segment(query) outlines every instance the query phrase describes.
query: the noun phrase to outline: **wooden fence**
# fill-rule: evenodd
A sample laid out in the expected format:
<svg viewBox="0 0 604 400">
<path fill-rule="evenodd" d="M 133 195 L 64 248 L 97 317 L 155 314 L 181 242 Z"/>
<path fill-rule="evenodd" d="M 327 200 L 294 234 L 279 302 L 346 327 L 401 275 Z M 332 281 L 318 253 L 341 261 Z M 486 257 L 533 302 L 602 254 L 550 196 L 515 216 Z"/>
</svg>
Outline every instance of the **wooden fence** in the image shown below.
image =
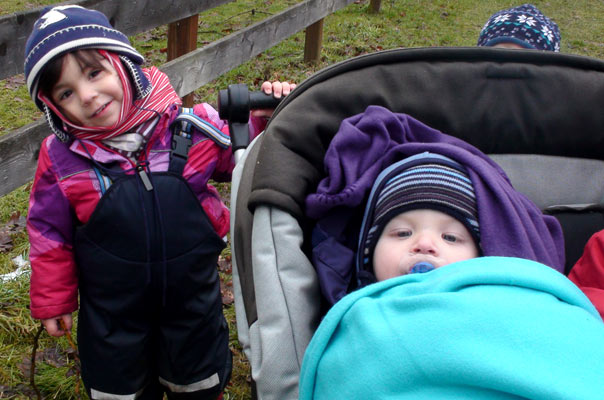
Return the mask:
<svg viewBox="0 0 604 400">
<path fill-rule="evenodd" d="M 305 61 L 318 59 L 322 43 L 323 18 L 355 0 L 304 0 L 279 13 L 196 50 L 197 14 L 233 0 L 179 0 L 165 1 L 143 0 L 132 1 L 114 0 L 84 0 L 68 2 L 101 11 L 107 16 L 114 27 L 129 36 L 153 29 L 158 26 L 169 24 L 168 35 L 168 62 L 160 67 L 169 77 L 178 94 L 184 96 L 257 55 L 299 31 L 306 29 Z M 36 122 L 13 131 L 0 137 L 0 197 L 31 180 L 35 171 L 37 155 L 41 140 L 50 133 L 44 121 L 40 119 Z M 8 15 L 0 18 L 0 80 L 23 72 L 24 47 L 34 22 L 39 17 L 42 7 L 32 10 Z M 371 0 L 370 9 L 375 12 L 379 11 L 380 1 Z"/>
</svg>

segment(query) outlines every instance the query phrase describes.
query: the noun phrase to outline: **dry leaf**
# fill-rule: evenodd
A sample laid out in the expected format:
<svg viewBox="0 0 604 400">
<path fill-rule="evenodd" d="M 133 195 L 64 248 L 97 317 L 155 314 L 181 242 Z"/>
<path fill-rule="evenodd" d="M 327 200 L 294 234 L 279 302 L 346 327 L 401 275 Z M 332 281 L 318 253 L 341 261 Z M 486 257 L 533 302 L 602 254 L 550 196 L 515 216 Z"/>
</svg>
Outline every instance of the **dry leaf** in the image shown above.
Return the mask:
<svg viewBox="0 0 604 400">
<path fill-rule="evenodd" d="M 225 305 L 229 305 L 233 303 L 234 301 L 234 296 L 232 290 L 227 287 L 228 285 L 221 281 L 220 284 L 220 288 L 222 299 L 222 304 Z"/>
<path fill-rule="evenodd" d="M 6 252 L 11 251 L 13 247 L 12 238 L 8 231 L 6 227 L 0 229 L 0 252 Z"/>
<path fill-rule="evenodd" d="M 43 361 L 50 365 L 58 368 L 63 367 L 67 365 L 67 358 L 65 353 L 63 350 L 56 348 L 47 348 L 42 351 Z"/>
<path fill-rule="evenodd" d="M 231 257 L 229 256 L 224 257 L 220 256 L 218 260 L 218 268 L 220 272 L 225 272 L 223 273 L 231 274 L 232 272 L 232 266 Z"/>
<path fill-rule="evenodd" d="M 6 224 L 7 226 L 18 227 L 25 227 L 26 225 L 26 218 L 22 216 L 21 215 L 19 211 L 15 211 L 9 218 Z"/>
<path fill-rule="evenodd" d="M 11 387 L 2 385 L 0 385 L 0 398 L 28 398 L 32 399 L 37 397 L 35 391 L 28 385 L 21 383 L 15 387 Z"/>
<path fill-rule="evenodd" d="M 24 74 L 19 74 L 5 79 L 5 88 L 13 90 L 17 89 L 22 86 L 25 85 L 25 81 Z"/>
</svg>

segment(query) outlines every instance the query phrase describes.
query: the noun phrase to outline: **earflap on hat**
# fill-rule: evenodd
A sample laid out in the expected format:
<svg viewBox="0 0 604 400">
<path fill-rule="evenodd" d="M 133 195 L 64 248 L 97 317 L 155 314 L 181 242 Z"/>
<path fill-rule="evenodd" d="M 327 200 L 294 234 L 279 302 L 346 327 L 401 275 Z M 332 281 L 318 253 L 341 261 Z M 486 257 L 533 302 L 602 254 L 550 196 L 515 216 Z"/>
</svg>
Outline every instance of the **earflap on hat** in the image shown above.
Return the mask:
<svg viewBox="0 0 604 400">
<path fill-rule="evenodd" d="M 381 234 L 387 223 L 398 214 L 417 209 L 433 209 L 447 214 L 459 221 L 467 228 L 478 248 L 480 247 L 480 233 L 476 198 L 471 180 L 462 166 L 450 158 L 437 154 L 425 152 L 399 161 L 384 170 L 376 179 L 367 202 L 359 238 L 356 267 L 360 287 L 369 282 L 362 282 L 373 269 L 372 261 L 374 249 Z"/>
<path fill-rule="evenodd" d="M 42 109 L 47 123 L 52 131 L 57 137 L 61 142 L 65 143 L 70 141 L 71 137 L 63 127 L 63 122 L 59 116 L 55 113 L 45 104 L 43 104 Z"/>
<path fill-rule="evenodd" d="M 147 78 L 143 72 L 140 65 L 135 63 L 129 58 L 121 54 L 119 57 L 129 74 L 133 84 L 135 95 L 135 100 L 139 100 L 144 98 L 152 91 L 152 86 Z"/>
</svg>

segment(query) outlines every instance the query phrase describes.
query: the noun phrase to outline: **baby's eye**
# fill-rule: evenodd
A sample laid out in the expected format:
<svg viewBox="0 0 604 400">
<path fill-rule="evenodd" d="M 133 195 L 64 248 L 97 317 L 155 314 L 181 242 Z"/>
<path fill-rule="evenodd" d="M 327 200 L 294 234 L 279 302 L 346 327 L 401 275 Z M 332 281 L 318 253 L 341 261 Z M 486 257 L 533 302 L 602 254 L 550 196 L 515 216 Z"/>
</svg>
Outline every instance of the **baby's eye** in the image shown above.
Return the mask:
<svg viewBox="0 0 604 400">
<path fill-rule="evenodd" d="M 446 233 L 442 235 L 442 238 L 446 241 L 454 243 L 459 241 L 459 239 L 456 235 L 450 234 L 446 234 Z"/>
<path fill-rule="evenodd" d="M 400 238 L 406 238 L 411 236 L 411 231 L 409 230 L 400 230 L 395 232 L 396 236 Z"/>
</svg>

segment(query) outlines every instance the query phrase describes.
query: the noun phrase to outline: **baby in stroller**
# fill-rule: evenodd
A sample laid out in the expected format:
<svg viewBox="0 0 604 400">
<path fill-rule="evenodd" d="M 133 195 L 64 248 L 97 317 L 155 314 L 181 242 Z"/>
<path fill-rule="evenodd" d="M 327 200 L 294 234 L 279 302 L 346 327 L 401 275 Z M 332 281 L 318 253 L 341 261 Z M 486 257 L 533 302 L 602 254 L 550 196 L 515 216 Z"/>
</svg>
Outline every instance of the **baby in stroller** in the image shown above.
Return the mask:
<svg viewBox="0 0 604 400">
<path fill-rule="evenodd" d="M 423 273 L 459 261 L 470 259 L 479 256 L 479 228 L 475 194 L 470 180 L 462 166 L 449 158 L 436 156 L 427 152 L 397 162 L 381 173 L 375 184 L 371 202 L 367 205 L 363 225 L 368 228 L 362 243 L 363 265 L 373 269 L 376 281 L 380 281 L 411 273 Z"/>
<path fill-rule="evenodd" d="M 554 217 L 542 215 L 537 206 L 513 189 L 505 173 L 476 148 L 434 130 L 404 114 L 394 114 L 384 108 L 371 106 L 361 115 L 350 118 L 343 123 L 326 154 L 327 176 L 306 202 L 311 213 L 340 207 L 373 182 L 359 233 L 354 286 L 363 287 L 338 301 L 321 323 L 305 354 L 300 381 L 300 398 L 474 398 L 597 398 L 604 388 L 597 372 L 604 359 L 604 327 L 597 312 L 584 295 L 561 272 L 564 258 L 561 227 Z M 356 177 L 350 163 L 357 161 L 355 149 L 378 166 L 387 166 L 377 177 L 365 170 Z M 562 361 L 574 371 L 561 376 L 559 366 Z M 330 230 L 325 218 L 319 220 L 321 235 Z M 332 260 L 337 257 L 315 253 L 314 260 Z M 316 246 L 322 250 L 341 251 L 329 240 L 330 246 Z M 330 275 L 318 272 L 322 289 L 328 286 L 320 279 Z M 499 220 L 512 223 L 500 226 Z M 319 261 L 318 267 L 329 267 Z"/>
<path fill-rule="evenodd" d="M 457 248 L 464 241 L 464 251 L 448 258 L 449 262 L 472 258 L 479 255 L 517 257 L 539 261 L 559 271 L 564 269 L 564 249 L 561 226 L 554 217 L 544 215 L 534 203 L 513 188 L 504 171 L 478 149 L 462 140 L 442 133 L 405 114 L 395 114 L 382 107 L 370 105 L 364 113 L 345 119 L 327 150 L 325 160 L 327 175 L 319 184 L 316 192 L 306 198 L 307 215 L 317 222 L 313 232 L 313 260 L 324 297 L 332 304 L 351 290 L 379 280 L 407 273 L 414 267 L 404 260 L 402 265 L 385 267 L 382 248 L 388 240 L 388 234 L 399 236 L 398 230 L 384 232 L 384 227 L 402 212 L 427 209 L 445 213 L 461 224 L 454 229 L 458 240 L 447 236 L 447 243 L 454 242 Z M 436 267 L 444 265 L 445 261 L 424 255 L 413 259 L 434 263 Z M 358 235 L 355 222 L 367 196 L 368 200 Z M 354 252 L 356 257 L 339 257 Z M 425 254 L 434 250 L 424 249 Z"/>
</svg>

